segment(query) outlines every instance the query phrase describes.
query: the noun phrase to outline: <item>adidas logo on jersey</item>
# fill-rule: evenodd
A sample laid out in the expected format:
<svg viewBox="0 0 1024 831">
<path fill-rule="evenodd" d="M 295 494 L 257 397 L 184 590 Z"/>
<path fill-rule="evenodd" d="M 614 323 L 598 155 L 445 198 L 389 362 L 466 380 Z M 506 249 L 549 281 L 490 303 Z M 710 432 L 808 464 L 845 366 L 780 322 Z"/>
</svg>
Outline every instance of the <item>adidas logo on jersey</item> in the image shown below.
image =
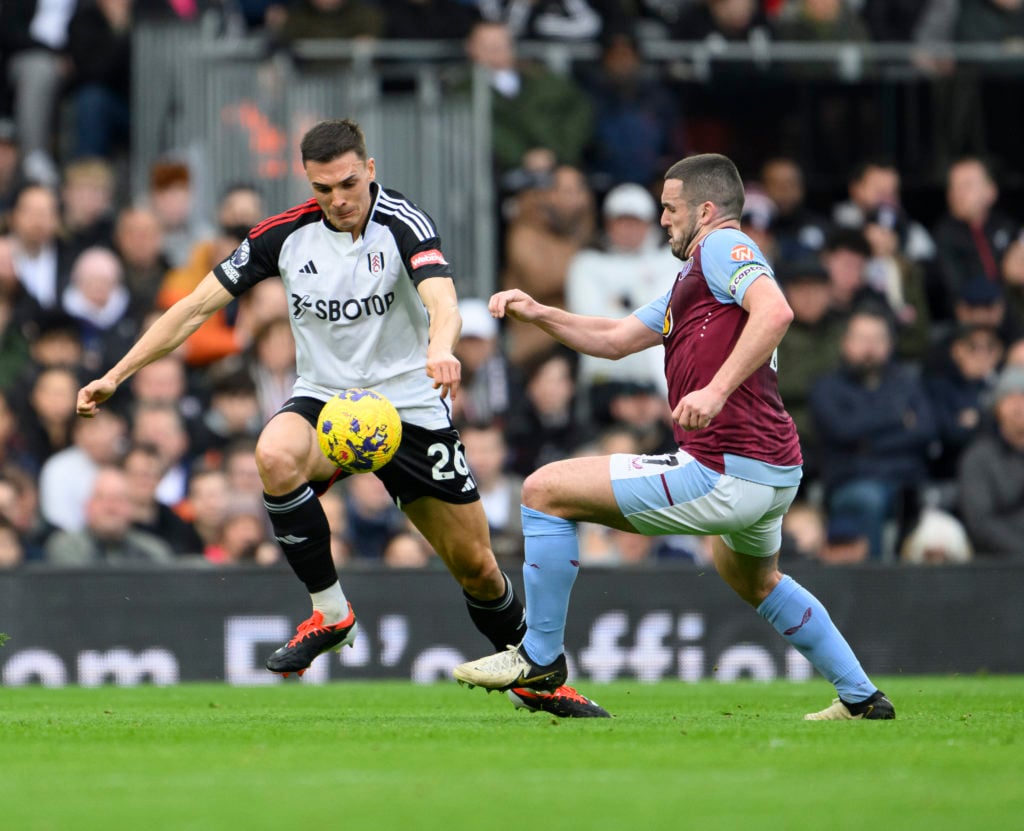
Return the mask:
<svg viewBox="0 0 1024 831">
<path fill-rule="evenodd" d="M 318 271 L 313 261 L 309 260 L 303 267 L 299 269 L 299 273 L 306 274 L 318 274 Z"/>
<path fill-rule="evenodd" d="M 468 477 L 462 488 L 462 492 L 468 492 L 472 490 L 476 486 L 474 480 L 470 477 Z"/>
</svg>

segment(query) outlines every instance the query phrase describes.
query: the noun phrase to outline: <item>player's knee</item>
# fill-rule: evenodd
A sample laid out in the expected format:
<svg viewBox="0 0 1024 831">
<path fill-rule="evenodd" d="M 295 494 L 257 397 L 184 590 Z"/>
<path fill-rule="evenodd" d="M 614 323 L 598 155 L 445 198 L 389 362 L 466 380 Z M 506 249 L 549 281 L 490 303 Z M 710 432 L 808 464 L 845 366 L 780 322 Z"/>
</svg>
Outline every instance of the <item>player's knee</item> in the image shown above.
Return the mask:
<svg viewBox="0 0 1024 831">
<path fill-rule="evenodd" d="M 255 452 L 256 463 L 265 489 L 272 491 L 291 485 L 296 486 L 302 478 L 299 459 L 291 452 L 272 441 L 261 441 L 257 445 Z"/>
<path fill-rule="evenodd" d="M 454 575 L 464 590 L 475 598 L 486 600 L 493 599 L 502 595 L 505 590 L 504 578 L 492 555 L 488 557 L 475 559 L 472 563 L 464 564 Z"/>
<path fill-rule="evenodd" d="M 781 573 L 776 570 L 752 573 L 740 571 L 735 571 L 723 576 L 735 592 L 745 601 L 756 608 L 766 599 L 781 579 Z"/>
<path fill-rule="evenodd" d="M 547 467 L 542 467 L 528 476 L 524 482 L 522 490 L 522 504 L 527 508 L 544 513 L 553 513 L 555 491 L 553 479 L 550 475 Z"/>
</svg>

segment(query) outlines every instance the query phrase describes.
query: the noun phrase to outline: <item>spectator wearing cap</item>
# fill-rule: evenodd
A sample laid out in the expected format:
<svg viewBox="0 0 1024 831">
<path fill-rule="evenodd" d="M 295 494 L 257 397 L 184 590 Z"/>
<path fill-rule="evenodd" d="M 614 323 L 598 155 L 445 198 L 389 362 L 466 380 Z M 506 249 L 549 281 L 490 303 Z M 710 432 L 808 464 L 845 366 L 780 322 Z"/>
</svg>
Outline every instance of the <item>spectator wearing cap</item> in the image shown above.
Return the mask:
<svg viewBox="0 0 1024 831">
<path fill-rule="evenodd" d="M 941 453 L 931 461 L 931 477 L 934 483 L 951 483 L 955 481 L 958 461 L 965 447 L 983 426 L 988 398 L 997 379 L 997 371 L 1005 351 L 1005 346 L 995 328 L 981 324 L 964 323 L 958 326 L 947 346 L 946 360 L 932 369 L 925 375 L 925 384 L 935 412 L 939 427 Z M 951 504 L 952 488 L 945 488 L 945 504 Z"/>
<path fill-rule="evenodd" d="M 822 564 L 840 566 L 862 563 L 869 559 L 870 551 L 870 540 L 863 527 L 856 517 L 840 514 L 829 517 L 826 528 L 826 539 L 819 553 L 819 560 Z"/>
<path fill-rule="evenodd" d="M 1020 224 L 996 208 L 999 195 L 998 186 L 987 163 L 979 157 L 967 157 L 952 163 L 947 174 L 946 202 L 947 212 L 935 226 L 934 234 L 938 247 L 938 263 L 948 296 L 956 297 L 964 285 L 979 276 L 996 283 L 1001 281 L 1000 264 L 1020 229 Z"/>
<path fill-rule="evenodd" d="M 462 367 L 462 384 L 458 395 L 452 403 L 452 420 L 465 423 L 488 424 L 496 420 L 503 421 L 508 414 L 513 373 L 499 346 L 499 329 L 497 321 L 491 316 L 485 300 L 474 298 L 464 298 L 458 302 L 463 328 L 453 350 Z"/>
<path fill-rule="evenodd" d="M 961 286 L 956 296 L 953 309 L 955 325 L 966 324 L 973 324 L 989 326 L 996 329 L 1005 343 L 1010 343 L 1024 335 L 1019 320 L 1010 309 L 1004 286 L 997 282 L 992 282 L 980 275 Z"/>
<path fill-rule="evenodd" d="M 992 409 L 995 427 L 976 436 L 964 451 L 958 471 L 959 513 L 966 527 L 977 557 L 1024 560 L 1024 368 L 1013 366 L 1002 371 L 995 385 Z"/>
<path fill-rule="evenodd" d="M 840 344 L 844 328 L 842 318 L 831 310 L 831 292 L 828 272 L 816 259 L 781 265 L 776 271 L 776 276 L 793 312 L 793 320 L 777 351 L 779 368 L 778 381 L 780 394 L 798 429 L 804 463 L 804 475 L 807 482 L 816 481 L 820 475 L 820 449 L 809 408 L 809 390 L 817 379 L 838 367 L 840 362 Z"/>
<path fill-rule="evenodd" d="M 841 516 L 856 518 L 869 541 L 871 558 L 878 560 L 888 554 L 883 545 L 884 531 L 889 520 L 896 520 L 901 532 L 911 518 L 918 491 L 926 481 L 929 448 L 938 435 L 930 400 L 917 373 L 893 361 L 893 337 L 891 320 L 880 310 L 862 309 L 853 313 L 847 324 L 841 345 L 841 367 L 819 378 L 810 389 L 810 408 L 821 443 L 826 505 L 830 519 Z"/>
<path fill-rule="evenodd" d="M 652 194 L 638 184 L 627 183 L 615 187 L 606 195 L 602 207 L 603 233 L 598 246 L 580 251 L 570 260 L 566 281 L 566 308 L 574 314 L 619 318 L 625 317 L 667 290 L 682 264 L 671 252 L 656 224 L 658 213 Z M 658 346 L 615 361 L 584 355 L 580 357 L 578 377 L 584 402 L 588 403 L 598 423 L 608 423 L 607 398 L 609 384 L 628 382 L 650 385 L 661 394 L 666 393 L 663 365 L 663 348 Z"/>
</svg>

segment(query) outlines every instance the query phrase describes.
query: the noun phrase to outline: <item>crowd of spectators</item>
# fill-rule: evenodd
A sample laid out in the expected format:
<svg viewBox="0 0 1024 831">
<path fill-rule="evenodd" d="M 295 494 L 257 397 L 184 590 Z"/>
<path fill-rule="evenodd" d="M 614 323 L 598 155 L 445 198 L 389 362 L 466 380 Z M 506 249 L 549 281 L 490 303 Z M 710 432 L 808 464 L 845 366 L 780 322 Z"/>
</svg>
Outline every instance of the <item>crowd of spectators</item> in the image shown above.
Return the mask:
<svg viewBox="0 0 1024 831">
<path fill-rule="evenodd" d="M 177 158 L 154 163 L 144 195 L 127 198 L 132 21 L 219 15 L 279 51 L 304 38 L 426 38 L 462 41 L 467 59 L 491 79 L 495 177 L 501 196 L 500 283 L 581 314 L 626 315 L 662 291 L 678 268 L 658 223 L 659 179 L 668 163 L 689 152 L 758 148 L 738 155 L 748 189 L 742 224 L 772 264 L 796 316 L 778 355 L 780 390 L 799 427 L 806 464 L 804 486 L 784 525 L 787 552 L 822 564 L 903 559 L 923 563 L 1024 555 L 1024 216 L 1000 204 L 1000 172 L 983 135 L 968 134 L 941 171 L 946 203 L 923 212 L 908 209 L 896 162 L 861 153 L 840 194 L 808 191 L 804 158 L 758 135 L 766 105 L 737 70 L 686 100 L 643 55 L 644 40 L 656 38 L 724 44 L 758 40 L 1000 41 L 1024 34 L 1023 0 L 572 0 L 304 0 L 215 4 L 196 0 L 20 0 L 4 5 L 5 27 L 0 39 L 0 520 L 0 568 L 21 562 L 279 564 L 252 452 L 259 428 L 289 395 L 296 374 L 288 304 L 280 281 L 266 281 L 213 317 L 180 349 L 140 371 L 93 421 L 74 418 L 76 390 L 118 358 L 158 314 L 190 291 L 265 216 L 287 206 L 264 205 L 257 181 L 226 187 L 211 217 L 197 207 L 190 166 Z M 616 363 L 573 355 L 536 329 L 492 320 L 482 298 L 464 297 L 460 357 L 465 385 L 453 407 L 503 567 L 516 567 L 522 556 L 518 503 L 521 481 L 541 464 L 579 452 L 658 453 L 674 447 L 658 349 Z M 372 475 L 345 479 L 324 496 L 338 566 L 431 567 L 437 560 Z M 702 540 L 643 537 L 583 526 L 583 561 L 605 565 L 706 560 Z M 599 58 L 566 75 L 516 55 L 522 39 L 601 43 Z M 937 52 L 921 62 L 922 71 L 947 76 L 957 68 Z"/>
</svg>

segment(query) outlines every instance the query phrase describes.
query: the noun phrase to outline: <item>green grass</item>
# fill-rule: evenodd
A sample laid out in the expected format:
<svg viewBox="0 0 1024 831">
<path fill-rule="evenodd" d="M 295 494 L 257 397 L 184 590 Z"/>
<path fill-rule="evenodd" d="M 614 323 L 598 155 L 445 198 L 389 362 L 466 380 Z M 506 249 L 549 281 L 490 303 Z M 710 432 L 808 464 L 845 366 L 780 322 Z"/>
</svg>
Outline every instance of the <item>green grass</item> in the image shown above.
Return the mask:
<svg viewBox="0 0 1024 831">
<path fill-rule="evenodd" d="M 563 721 L 513 710 L 505 698 L 447 684 L 337 683 L 318 687 L 289 683 L 261 689 L 192 684 L 169 688 L 0 688 L 0 828 L 16 831 L 43 829 L 337 829 L 616 829 L 828 829 L 901 830 L 1024 828 L 1024 677 L 879 679 L 899 710 L 896 722 L 805 723 L 799 716 L 829 703 L 832 690 L 823 683 L 588 684 L 585 690 L 618 716 L 613 720 Z"/>
</svg>

